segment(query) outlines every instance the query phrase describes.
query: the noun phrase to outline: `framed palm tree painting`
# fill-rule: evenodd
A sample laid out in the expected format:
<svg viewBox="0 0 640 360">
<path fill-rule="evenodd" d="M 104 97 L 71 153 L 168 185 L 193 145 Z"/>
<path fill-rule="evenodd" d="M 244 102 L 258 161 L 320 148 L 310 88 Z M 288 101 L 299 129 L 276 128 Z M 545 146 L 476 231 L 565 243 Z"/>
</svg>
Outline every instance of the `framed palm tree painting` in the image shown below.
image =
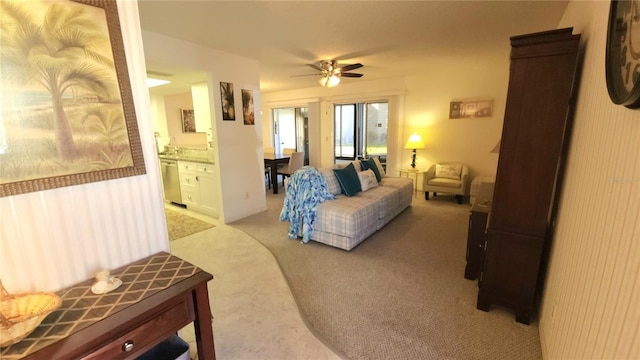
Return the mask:
<svg viewBox="0 0 640 360">
<path fill-rule="evenodd" d="M 108 0 L 10 1 L 0 0 L 0 73 L 2 77 L 0 88 L 0 197 L 91 182 L 144 174 L 145 168 L 127 68 L 116 2 Z"/>
<path fill-rule="evenodd" d="M 221 82 L 220 83 L 221 99 L 223 120 L 235 120 L 235 111 L 234 90 L 233 83 Z"/>
</svg>

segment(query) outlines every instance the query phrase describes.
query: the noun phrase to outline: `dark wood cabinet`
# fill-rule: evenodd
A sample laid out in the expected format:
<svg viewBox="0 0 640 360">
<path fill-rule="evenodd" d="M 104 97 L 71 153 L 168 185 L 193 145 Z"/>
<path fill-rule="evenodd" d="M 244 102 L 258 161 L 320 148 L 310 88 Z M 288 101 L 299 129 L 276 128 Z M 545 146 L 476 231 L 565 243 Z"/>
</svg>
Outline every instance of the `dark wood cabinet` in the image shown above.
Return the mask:
<svg viewBox="0 0 640 360">
<path fill-rule="evenodd" d="M 484 253 L 484 246 L 486 238 L 486 230 L 493 194 L 493 183 L 481 183 L 477 195 L 470 211 L 466 256 L 465 278 L 471 280 L 479 279 Z"/>
<path fill-rule="evenodd" d="M 544 280 L 547 253 L 550 247 L 555 200 L 559 195 L 566 140 L 570 131 L 570 106 L 578 56 L 580 35 L 572 35 L 572 29 L 568 28 L 533 34 L 511 37 L 512 48 L 509 84 L 494 193 L 478 296 L 477 309 L 488 311 L 493 303 L 508 306 L 515 311 L 517 322 L 528 324 L 537 306 L 537 296 Z"/>
</svg>

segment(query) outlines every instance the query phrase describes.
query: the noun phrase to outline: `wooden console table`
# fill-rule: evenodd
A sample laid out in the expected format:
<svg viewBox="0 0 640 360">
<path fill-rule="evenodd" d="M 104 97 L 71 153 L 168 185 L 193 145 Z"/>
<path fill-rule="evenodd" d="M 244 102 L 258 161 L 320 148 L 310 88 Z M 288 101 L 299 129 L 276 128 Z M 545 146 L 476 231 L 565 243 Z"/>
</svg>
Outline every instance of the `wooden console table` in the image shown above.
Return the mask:
<svg viewBox="0 0 640 360">
<path fill-rule="evenodd" d="M 62 299 L 61 307 L 49 315 L 34 332 L 17 344 L 0 349 L 0 358 L 4 360 L 15 359 L 134 359 L 169 337 L 190 323 L 194 322 L 199 360 L 215 360 L 211 313 L 206 283 L 214 277 L 186 261 L 167 253 L 159 253 L 112 271 L 112 275 L 121 279 L 123 283 L 120 287 L 106 294 L 96 295 L 91 292 L 93 278 L 57 292 Z"/>
</svg>

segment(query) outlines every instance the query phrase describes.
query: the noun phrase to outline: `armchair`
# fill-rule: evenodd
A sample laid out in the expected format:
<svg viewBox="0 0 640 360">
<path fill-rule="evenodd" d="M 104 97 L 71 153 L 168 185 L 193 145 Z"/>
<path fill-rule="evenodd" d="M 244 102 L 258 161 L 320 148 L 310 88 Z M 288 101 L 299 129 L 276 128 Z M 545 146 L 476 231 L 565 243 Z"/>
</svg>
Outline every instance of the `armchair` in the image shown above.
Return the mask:
<svg viewBox="0 0 640 360">
<path fill-rule="evenodd" d="M 438 192 L 446 193 L 450 193 L 455 195 L 459 204 L 463 204 L 463 198 L 466 194 L 468 185 L 468 180 L 469 174 L 467 166 L 463 164 L 454 162 L 441 162 L 432 165 L 424 175 L 424 182 L 425 200 L 429 200 L 429 192 L 433 192 L 435 197 Z"/>
</svg>

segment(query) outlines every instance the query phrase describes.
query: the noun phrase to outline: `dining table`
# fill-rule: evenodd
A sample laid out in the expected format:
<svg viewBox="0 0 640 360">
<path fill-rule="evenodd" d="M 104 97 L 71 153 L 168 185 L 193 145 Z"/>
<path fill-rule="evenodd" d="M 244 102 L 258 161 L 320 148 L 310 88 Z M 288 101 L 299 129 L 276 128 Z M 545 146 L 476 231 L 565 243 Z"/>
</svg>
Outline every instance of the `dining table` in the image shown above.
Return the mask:
<svg viewBox="0 0 640 360">
<path fill-rule="evenodd" d="M 264 163 L 265 167 L 270 167 L 271 173 L 271 182 L 273 194 L 278 194 L 278 189 L 277 168 L 278 164 L 288 164 L 290 156 L 289 154 L 277 153 L 270 153 L 264 152 Z"/>
</svg>

